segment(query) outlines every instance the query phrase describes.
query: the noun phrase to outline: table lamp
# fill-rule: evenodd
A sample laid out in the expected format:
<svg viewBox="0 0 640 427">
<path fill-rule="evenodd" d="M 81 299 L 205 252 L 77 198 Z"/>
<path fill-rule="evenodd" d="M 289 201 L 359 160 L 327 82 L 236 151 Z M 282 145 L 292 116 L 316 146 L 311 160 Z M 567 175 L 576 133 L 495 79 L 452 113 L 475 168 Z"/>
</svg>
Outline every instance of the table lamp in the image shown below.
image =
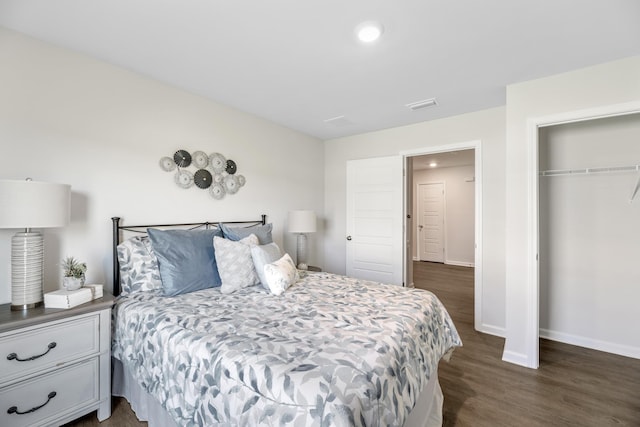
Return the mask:
<svg viewBox="0 0 640 427">
<path fill-rule="evenodd" d="M 297 268 L 301 270 L 308 270 L 307 259 L 307 238 L 306 233 L 311 233 L 316 231 L 316 216 L 314 211 L 308 210 L 297 210 L 288 212 L 288 230 L 292 233 L 297 233 L 297 251 L 296 255 L 297 261 Z"/>
<path fill-rule="evenodd" d="M 42 234 L 34 229 L 66 226 L 69 222 L 70 210 L 70 185 L 34 181 L 28 178 L 27 180 L 0 180 L 0 228 L 8 229 L 15 228 L 22 228 L 25 232 L 18 232 L 12 238 L 11 261 L 11 310 L 23 310 L 43 305 L 43 275 L 44 247 Z"/>
</svg>

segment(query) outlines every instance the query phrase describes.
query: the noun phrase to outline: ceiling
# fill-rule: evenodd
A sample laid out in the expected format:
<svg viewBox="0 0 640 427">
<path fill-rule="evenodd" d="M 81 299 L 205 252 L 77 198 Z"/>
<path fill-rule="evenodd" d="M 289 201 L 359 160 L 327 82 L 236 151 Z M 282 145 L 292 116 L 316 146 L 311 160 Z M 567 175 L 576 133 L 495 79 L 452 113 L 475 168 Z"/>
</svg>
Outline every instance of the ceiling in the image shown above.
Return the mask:
<svg viewBox="0 0 640 427">
<path fill-rule="evenodd" d="M 422 155 L 412 157 L 413 161 L 412 166 L 412 171 L 436 168 L 441 168 L 467 166 L 475 166 L 475 150 L 470 149 L 468 150 L 462 150 Z M 435 167 L 430 165 L 435 164 Z"/>
<path fill-rule="evenodd" d="M 91 56 L 256 115 L 323 140 L 419 122 L 504 105 L 507 85 L 640 54 L 640 0 L 558 0 L 554 1 L 462 0 L 405 0 L 401 2 L 385 0 L 235 0 L 0 0 L 0 25 Z M 365 46 L 354 37 L 354 27 L 367 20 L 381 21 L 385 29 L 381 40 Z M 436 97 L 438 105 L 413 111 L 405 104 Z"/>
</svg>

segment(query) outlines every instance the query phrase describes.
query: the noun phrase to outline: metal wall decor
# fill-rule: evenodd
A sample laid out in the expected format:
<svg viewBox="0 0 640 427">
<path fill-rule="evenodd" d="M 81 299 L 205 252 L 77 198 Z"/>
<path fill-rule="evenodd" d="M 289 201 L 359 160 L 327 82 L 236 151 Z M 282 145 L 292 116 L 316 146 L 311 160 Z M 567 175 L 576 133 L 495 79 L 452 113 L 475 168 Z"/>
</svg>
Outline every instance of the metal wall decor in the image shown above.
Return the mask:
<svg viewBox="0 0 640 427">
<path fill-rule="evenodd" d="M 160 168 L 167 172 L 175 171 L 174 180 L 179 187 L 186 189 L 194 186 L 200 189 L 207 190 L 214 199 L 222 199 L 227 194 L 235 194 L 246 182 L 245 176 L 237 174 L 237 164 L 232 159 L 227 159 L 220 153 L 207 154 L 201 151 L 190 152 L 179 148 L 172 157 L 162 157 L 159 162 Z M 189 166 L 195 168 L 195 172 L 188 170 Z"/>
</svg>

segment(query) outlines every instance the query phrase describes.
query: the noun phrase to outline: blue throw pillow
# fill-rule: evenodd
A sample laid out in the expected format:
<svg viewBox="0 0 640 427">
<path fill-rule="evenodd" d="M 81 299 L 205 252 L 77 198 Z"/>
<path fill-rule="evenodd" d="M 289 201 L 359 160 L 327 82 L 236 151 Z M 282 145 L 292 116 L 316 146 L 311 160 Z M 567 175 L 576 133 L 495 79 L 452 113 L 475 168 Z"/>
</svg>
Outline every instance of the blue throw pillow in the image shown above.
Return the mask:
<svg viewBox="0 0 640 427">
<path fill-rule="evenodd" d="M 153 249 L 158 261 L 164 296 L 173 296 L 208 288 L 222 286 L 216 263 L 213 242 L 213 236 L 222 236 L 222 231 L 218 228 L 206 230 L 169 230 L 147 229 Z"/>
<path fill-rule="evenodd" d="M 228 226 L 224 224 L 220 224 L 223 233 L 223 237 L 233 241 L 239 241 L 252 234 L 257 235 L 260 245 L 268 244 L 273 242 L 272 235 L 272 223 L 263 225 L 257 225 L 248 227 L 236 226 Z"/>
</svg>

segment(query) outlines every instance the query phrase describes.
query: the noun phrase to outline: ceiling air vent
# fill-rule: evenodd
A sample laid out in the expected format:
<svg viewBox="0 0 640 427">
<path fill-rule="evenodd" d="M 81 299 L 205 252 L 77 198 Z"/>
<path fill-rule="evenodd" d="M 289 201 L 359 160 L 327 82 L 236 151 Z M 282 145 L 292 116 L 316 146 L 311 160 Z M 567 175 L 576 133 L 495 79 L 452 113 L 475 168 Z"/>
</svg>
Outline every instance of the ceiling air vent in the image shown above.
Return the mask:
<svg viewBox="0 0 640 427">
<path fill-rule="evenodd" d="M 436 98 L 429 98 L 431 99 L 427 99 L 414 102 L 405 105 L 409 108 L 414 111 L 425 108 L 430 107 L 438 105 L 437 104 Z"/>
<path fill-rule="evenodd" d="M 325 123 L 333 125 L 337 127 L 344 127 L 349 126 L 354 124 L 353 122 L 348 119 L 344 116 L 338 116 L 333 118 L 325 119 L 324 121 Z"/>
</svg>

